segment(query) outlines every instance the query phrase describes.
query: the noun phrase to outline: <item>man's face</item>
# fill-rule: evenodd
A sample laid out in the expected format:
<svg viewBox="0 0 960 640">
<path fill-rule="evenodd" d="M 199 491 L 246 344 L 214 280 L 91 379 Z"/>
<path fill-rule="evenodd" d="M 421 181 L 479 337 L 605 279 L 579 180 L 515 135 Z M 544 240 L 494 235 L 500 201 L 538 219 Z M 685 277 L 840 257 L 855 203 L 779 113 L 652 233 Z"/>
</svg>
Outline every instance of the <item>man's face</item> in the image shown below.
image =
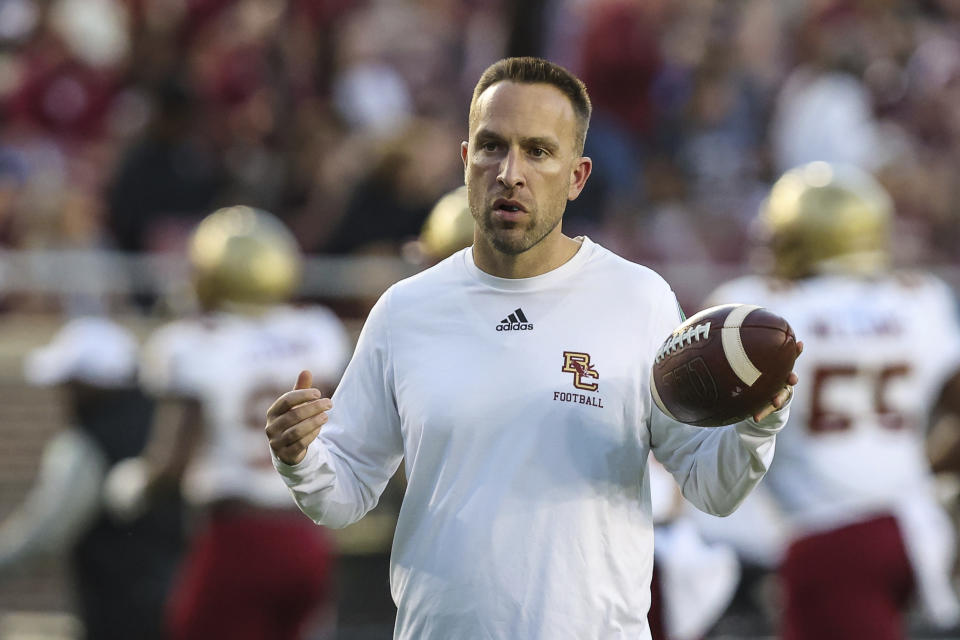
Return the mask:
<svg viewBox="0 0 960 640">
<path fill-rule="evenodd" d="M 461 144 L 470 208 L 481 236 L 497 250 L 508 255 L 518 255 L 535 246 L 555 230 L 557 234 L 566 203 L 579 195 L 590 169 L 588 160 L 579 156 L 576 147 L 576 119 L 571 102 L 559 89 L 547 84 L 524 84 L 505 81 L 491 86 L 478 97 L 474 119 L 470 124 L 470 140 Z"/>
</svg>

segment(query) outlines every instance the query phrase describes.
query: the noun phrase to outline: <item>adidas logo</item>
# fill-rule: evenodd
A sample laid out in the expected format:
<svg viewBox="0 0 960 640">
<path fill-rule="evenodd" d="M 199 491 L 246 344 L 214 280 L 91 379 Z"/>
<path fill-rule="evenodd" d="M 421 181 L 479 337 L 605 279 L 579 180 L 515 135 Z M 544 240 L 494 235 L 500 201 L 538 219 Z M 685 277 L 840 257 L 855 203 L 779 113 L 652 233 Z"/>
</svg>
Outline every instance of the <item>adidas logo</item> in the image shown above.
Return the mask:
<svg viewBox="0 0 960 640">
<path fill-rule="evenodd" d="M 502 320 L 496 327 L 497 331 L 532 330 L 535 327 L 528 320 L 520 308 L 516 309 L 507 317 Z"/>
</svg>

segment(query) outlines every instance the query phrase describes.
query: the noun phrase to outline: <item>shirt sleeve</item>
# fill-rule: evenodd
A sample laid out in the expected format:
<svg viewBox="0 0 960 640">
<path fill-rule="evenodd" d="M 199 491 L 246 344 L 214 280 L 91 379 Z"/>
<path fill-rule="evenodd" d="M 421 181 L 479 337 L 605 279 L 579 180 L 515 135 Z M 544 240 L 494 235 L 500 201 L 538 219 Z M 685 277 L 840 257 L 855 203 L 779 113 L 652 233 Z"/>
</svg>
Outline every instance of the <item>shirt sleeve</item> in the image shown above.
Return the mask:
<svg viewBox="0 0 960 640">
<path fill-rule="evenodd" d="M 148 338 L 142 351 L 139 369 L 139 382 L 149 394 L 158 397 L 196 397 L 199 385 L 196 378 L 202 370 L 191 357 L 196 343 L 191 332 L 185 324 L 175 323 L 161 328 Z"/>
<path fill-rule="evenodd" d="M 685 498 L 705 513 L 723 516 L 732 513 L 764 476 L 773 459 L 776 433 L 784 427 L 789 415 L 789 404 L 759 422 L 749 419 L 726 427 L 710 428 L 692 426 L 675 421 L 666 415 L 651 401 L 650 432 L 651 449 L 655 457 L 674 476 Z M 675 314 L 676 304 L 674 299 L 658 306 L 666 310 L 662 323 L 662 337 L 669 335 L 679 322 Z"/>
<path fill-rule="evenodd" d="M 651 418 L 651 447 L 655 456 L 673 475 L 687 500 L 706 513 L 722 516 L 732 513 L 760 481 L 768 470 L 773 459 L 776 433 L 786 424 L 789 414 L 789 404 L 758 423 L 751 419 L 724 427 L 714 428 L 695 427 L 674 421 L 654 406 Z"/>
<path fill-rule="evenodd" d="M 301 510 L 319 524 L 339 529 L 357 521 L 376 505 L 386 485 L 397 469 L 403 456 L 403 444 L 397 407 L 390 344 L 389 303 L 392 289 L 387 291 L 372 309 L 361 332 L 356 349 L 332 398 L 333 405 L 328 421 L 299 464 L 287 465 L 274 456 L 274 464 Z"/>
</svg>

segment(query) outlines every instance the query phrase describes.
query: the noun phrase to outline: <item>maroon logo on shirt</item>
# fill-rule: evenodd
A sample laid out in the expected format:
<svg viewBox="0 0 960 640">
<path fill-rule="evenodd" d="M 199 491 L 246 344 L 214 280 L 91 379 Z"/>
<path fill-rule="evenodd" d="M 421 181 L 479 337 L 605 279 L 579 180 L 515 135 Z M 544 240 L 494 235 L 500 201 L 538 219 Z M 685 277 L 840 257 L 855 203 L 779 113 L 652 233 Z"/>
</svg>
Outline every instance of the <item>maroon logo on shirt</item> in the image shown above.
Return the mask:
<svg viewBox="0 0 960 640">
<path fill-rule="evenodd" d="M 593 391 L 598 390 L 598 383 L 587 380 L 598 380 L 600 377 L 598 372 L 592 364 L 590 355 L 582 352 L 563 351 L 564 360 L 562 371 L 573 374 L 573 385 L 578 389 Z"/>
<path fill-rule="evenodd" d="M 592 363 L 590 355 L 583 352 L 563 351 L 564 358 L 562 372 L 573 374 L 572 382 L 575 388 L 595 392 L 598 388 L 599 373 Z M 565 391 L 553 391 L 553 400 L 563 402 L 588 405 L 599 408 L 604 408 L 601 396 Z"/>
</svg>

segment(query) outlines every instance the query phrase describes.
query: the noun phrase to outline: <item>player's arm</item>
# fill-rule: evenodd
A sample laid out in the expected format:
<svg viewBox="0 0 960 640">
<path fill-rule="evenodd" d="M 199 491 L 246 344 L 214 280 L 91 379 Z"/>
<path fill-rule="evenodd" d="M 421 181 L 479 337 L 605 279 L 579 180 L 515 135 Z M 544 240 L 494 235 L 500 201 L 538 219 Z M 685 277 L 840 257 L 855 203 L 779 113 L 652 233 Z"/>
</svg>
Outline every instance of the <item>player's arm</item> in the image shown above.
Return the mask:
<svg viewBox="0 0 960 640">
<path fill-rule="evenodd" d="M 206 383 L 204 363 L 197 356 L 206 334 L 194 322 L 178 321 L 160 328 L 148 338 L 141 352 L 138 375 L 140 387 L 158 402 L 150 429 L 148 442 L 139 456 L 120 461 L 109 472 L 105 487 L 106 506 L 113 515 L 121 519 L 130 520 L 142 514 L 156 496 L 177 492 L 186 467 L 203 438 L 204 423 L 200 396 Z"/>
<path fill-rule="evenodd" d="M 45 448 L 35 484 L 24 500 L 0 525 L 0 572 L 42 553 L 60 551 L 74 542 L 79 534 L 97 513 L 100 503 L 101 484 L 106 470 L 106 461 L 98 446 L 85 434 L 77 429 L 68 429 L 55 436 Z"/>
<path fill-rule="evenodd" d="M 309 388 L 307 372 L 298 380 L 295 389 L 282 395 L 268 411 L 266 435 L 270 445 L 275 467 L 284 480 L 301 510 L 319 524 L 339 529 L 357 521 L 376 505 L 387 484 L 402 460 L 403 444 L 396 400 L 388 312 L 391 290 L 385 293 L 371 311 L 359 338 L 356 349 L 332 399 L 321 398 L 318 392 Z"/>
<path fill-rule="evenodd" d="M 927 438 L 927 452 L 931 467 L 934 472 L 947 472 L 960 473 L 960 369 L 947 380 L 943 386 L 938 398 L 932 415 L 931 426 Z"/>
<path fill-rule="evenodd" d="M 121 461 L 114 466 L 107 475 L 104 492 L 107 507 L 116 518 L 128 521 L 134 519 L 143 513 L 157 497 L 178 493 L 182 478 L 203 437 L 204 430 L 201 404 L 197 399 L 186 397 L 176 398 L 161 399 L 143 455 Z"/>
<path fill-rule="evenodd" d="M 161 403 L 160 416 L 166 410 L 171 414 L 168 418 L 170 426 L 156 424 L 151 433 L 157 434 L 157 439 L 152 439 L 145 453 L 155 469 L 152 480 L 155 487 L 179 487 L 186 469 L 199 447 L 204 435 L 204 423 L 201 403 L 198 399 L 189 397 L 167 399 Z M 162 439 L 166 429 L 172 430 L 172 440 L 168 446 L 162 446 Z"/>
</svg>

